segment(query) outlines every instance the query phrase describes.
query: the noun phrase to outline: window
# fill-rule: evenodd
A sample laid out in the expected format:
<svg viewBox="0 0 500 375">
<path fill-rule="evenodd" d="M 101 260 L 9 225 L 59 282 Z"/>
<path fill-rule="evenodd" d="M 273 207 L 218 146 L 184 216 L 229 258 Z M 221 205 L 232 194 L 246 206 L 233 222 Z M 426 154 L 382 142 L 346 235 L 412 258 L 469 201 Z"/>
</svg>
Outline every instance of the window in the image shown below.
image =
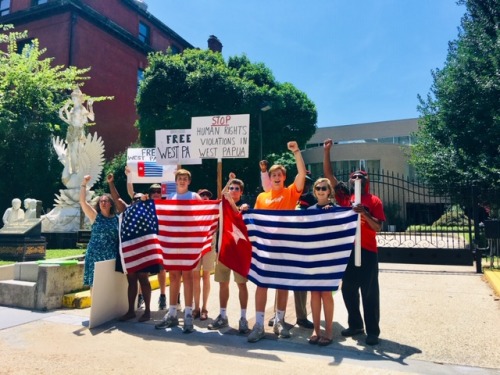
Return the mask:
<svg viewBox="0 0 500 375">
<path fill-rule="evenodd" d="M 34 6 L 48 3 L 48 0 L 32 0 L 32 5 Z"/>
<path fill-rule="evenodd" d="M 173 44 L 169 46 L 169 48 L 171 52 L 172 55 L 178 54 L 180 53 L 180 49 L 175 45 Z"/>
<path fill-rule="evenodd" d="M 150 41 L 150 30 L 149 26 L 143 23 L 144 22 L 139 22 L 139 40 L 143 42 L 144 43 L 149 45 Z"/>
<path fill-rule="evenodd" d="M 25 50 L 27 56 L 28 55 L 32 52 L 31 51 L 32 47 L 33 49 L 33 39 L 23 39 L 25 40 L 18 41 L 17 44 L 17 53 L 20 54 Z"/>
<path fill-rule="evenodd" d="M 0 16 L 4 16 L 9 14 L 10 12 L 10 0 L 0 0 Z"/>
<path fill-rule="evenodd" d="M 374 171 L 378 172 L 380 169 L 380 160 L 367 160 L 363 159 L 361 160 L 351 160 L 335 161 L 331 162 L 332 167 L 334 174 L 340 179 L 346 179 L 349 174 L 354 171 L 360 169 L 368 171 Z M 323 163 L 313 163 L 308 165 L 308 169 L 311 171 L 312 175 L 316 177 L 323 176 Z"/>
<path fill-rule="evenodd" d="M 142 69 L 138 69 L 137 74 L 137 90 L 138 92 L 141 83 L 144 77 L 144 70 Z"/>
</svg>

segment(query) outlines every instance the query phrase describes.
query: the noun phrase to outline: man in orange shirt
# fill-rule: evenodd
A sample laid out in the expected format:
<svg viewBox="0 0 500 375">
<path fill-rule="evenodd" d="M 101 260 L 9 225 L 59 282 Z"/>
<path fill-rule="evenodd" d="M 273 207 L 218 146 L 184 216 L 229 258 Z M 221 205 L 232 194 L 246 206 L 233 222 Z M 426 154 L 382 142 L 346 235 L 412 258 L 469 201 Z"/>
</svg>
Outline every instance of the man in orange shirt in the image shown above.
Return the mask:
<svg viewBox="0 0 500 375">
<path fill-rule="evenodd" d="M 270 168 L 269 173 L 271 184 L 271 191 L 260 193 L 257 198 L 254 209 L 290 210 L 294 210 L 297 202 L 303 190 L 306 176 L 306 168 L 300 151 L 297 142 L 292 141 L 287 144 L 288 149 L 293 152 L 295 159 L 298 172 L 293 183 L 287 187 L 284 186 L 286 178 L 286 169 L 281 165 L 274 165 Z M 248 337 L 248 342 L 256 342 L 263 338 L 265 334 L 264 325 L 264 319 L 265 307 L 267 299 L 267 288 L 257 286 L 255 298 L 256 310 L 256 322 L 251 332 Z M 274 333 L 284 338 L 290 337 L 290 334 L 284 323 L 284 318 L 288 295 L 288 290 L 277 290 L 277 307 L 275 315 L 275 321 L 273 327 Z"/>
</svg>

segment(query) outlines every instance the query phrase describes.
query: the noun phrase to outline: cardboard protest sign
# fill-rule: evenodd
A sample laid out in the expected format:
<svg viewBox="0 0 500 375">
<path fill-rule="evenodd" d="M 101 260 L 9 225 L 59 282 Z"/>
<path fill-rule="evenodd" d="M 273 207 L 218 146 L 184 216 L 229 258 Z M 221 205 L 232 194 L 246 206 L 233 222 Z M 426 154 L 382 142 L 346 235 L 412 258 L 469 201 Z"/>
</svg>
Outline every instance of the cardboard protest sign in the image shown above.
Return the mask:
<svg viewBox="0 0 500 375">
<path fill-rule="evenodd" d="M 214 158 L 218 159 L 233 158 L 248 158 L 249 150 L 249 128 L 250 114 L 243 114 L 241 115 L 225 115 L 201 117 L 193 117 L 191 125 L 192 134 L 191 137 L 191 156 L 203 159 Z"/>
<path fill-rule="evenodd" d="M 130 173 L 128 176 L 128 182 L 135 183 L 163 183 L 175 181 L 175 177 L 174 174 L 176 170 L 176 165 L 161 165 L 156 162 L 156 152 L 155 148 L 129 148 L 127 151 L 127 165 L 130 169 Z"/>
<path fill-rule="evenodd" d="M 191 129 L 171 129 L 169 130 L 158 130 L 155 132 L 156 158 L 157 163 L 161 165 L 188 165 L 201 164 L 203 159 L 193 157 L 191 146 Z"/>
</svg>

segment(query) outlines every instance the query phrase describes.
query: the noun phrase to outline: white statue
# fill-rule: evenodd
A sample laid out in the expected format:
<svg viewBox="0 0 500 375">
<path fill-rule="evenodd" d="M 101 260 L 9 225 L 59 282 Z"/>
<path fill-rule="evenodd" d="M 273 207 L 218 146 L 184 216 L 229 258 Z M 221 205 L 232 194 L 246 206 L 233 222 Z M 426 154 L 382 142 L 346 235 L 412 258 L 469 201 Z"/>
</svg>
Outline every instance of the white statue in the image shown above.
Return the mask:
<svg viewBox="0 0 500 375">
<path fill-rule="evenodd" d="M 76 86 L 71 95 L 71 100 L 67 102 L 59 111 L 59 117 L 69 125 L 66 136 L 66 141 L 68 149 L 68 156 L 67 154 L 69 173 L 79 173 L 79 164 L 78 157 L 82 150 L 83 142 L 85 138 L 85 126 L 89 120 L 94 121 L 93 102 L 90 100 L 87 101 L 87 109 L 84 105 L 85 99 L 80 89 Z"/>
<path fill-rule="evenodd" d="M 3 217 L 3 222 L 4 226 L 12 226 L 18 224 L 19 224 L 24 221 L 25 215 L 24 211 L 21 207 L 21 200 L 18 198 L 14 198 L 12 201 L 12 207 L 7 209 L 4 214 Z"/>
<path fill-rule="evenodd" d="M 36 219 L 37 217 L 36 207 L 37 205 L 37 200 L 35 199 L 27 198 L 24 200 L 25 214 L 25 220 Z"/>
<path fill-rule="evenodd" d="M 87 185 L 87 200 L 92 199 L 93 193 L 90 189 L 100 177 L 104 162 L 104 145 L 102 139 L 95 133 L 85 135 L 85 125 L 88 119 L 93 120 L 94 116 L 90 100 L 86 109 L 83 105 L 84 100 L 81 92 L 77 87 L 72 94 L 72 102 L 65 105 L 59 112 L 60 117 L 69 124 L 66 140 L 57 137 L 52 139 L 52 143 L 59 160 L 64 166 L 61 179 L 67 189 L 60 189 L 55 200 L 55 208 L 46 215 L 42 215 L 42 232 L 72 232 L 80 230 L 80 208 L 79 201 L 80 185 L 85 175 L 93 176 Z"/>
</svg>

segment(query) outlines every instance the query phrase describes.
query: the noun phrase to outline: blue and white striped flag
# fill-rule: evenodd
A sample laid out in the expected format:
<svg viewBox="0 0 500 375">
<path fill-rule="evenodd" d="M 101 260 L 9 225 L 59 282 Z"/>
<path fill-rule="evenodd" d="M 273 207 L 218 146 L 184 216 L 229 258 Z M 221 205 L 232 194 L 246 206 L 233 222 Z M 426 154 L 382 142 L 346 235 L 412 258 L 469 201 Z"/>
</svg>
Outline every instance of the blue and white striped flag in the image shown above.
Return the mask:
<svg viewBox="0 0 500 375">
<path fill-rule="evenodd" d="M 250 210 L 243 215 L 248 231 L 248 235 L 252 245 L 252 258 L 248 278 L 258 286 L 279 289 L 317 291 L 336 291 L 342 278 L 354 245 L 354 240 L 357 224 L 357 215 L 351 208 L 335 207 L 328 210 L 292 210 L 288 211 L 274 210 Z"/>
</svg>

